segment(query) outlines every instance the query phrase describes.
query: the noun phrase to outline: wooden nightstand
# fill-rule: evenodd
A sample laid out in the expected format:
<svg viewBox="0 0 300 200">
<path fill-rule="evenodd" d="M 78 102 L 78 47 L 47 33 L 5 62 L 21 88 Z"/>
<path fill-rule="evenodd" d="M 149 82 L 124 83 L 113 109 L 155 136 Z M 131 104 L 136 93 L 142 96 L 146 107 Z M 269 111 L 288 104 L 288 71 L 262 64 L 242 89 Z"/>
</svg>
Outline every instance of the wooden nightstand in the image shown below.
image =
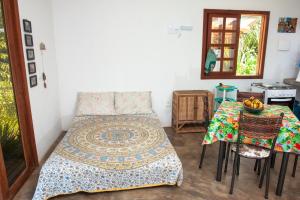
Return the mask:
<svg viewBox="0 0 300 200">
<path fill-rule="evenodd" d="M 206 90 L 185 90 L 183 91 L 173 91 L 172 114 L 172 127 L 175 129 L 176 133 L 181 133 L 202 132 L 206 132 L 206 126 L 212 117 L 213 113 L 213 104 L 214 94 Z"/>
</svg>

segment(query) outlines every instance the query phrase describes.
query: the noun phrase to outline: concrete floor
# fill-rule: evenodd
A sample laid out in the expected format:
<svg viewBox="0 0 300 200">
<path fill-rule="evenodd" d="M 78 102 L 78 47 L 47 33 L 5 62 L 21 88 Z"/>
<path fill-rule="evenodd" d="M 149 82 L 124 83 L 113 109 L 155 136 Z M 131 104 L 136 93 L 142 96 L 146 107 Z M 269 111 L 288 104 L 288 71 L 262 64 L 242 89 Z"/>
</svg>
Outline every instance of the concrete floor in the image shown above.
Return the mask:
<svg viewBox="0 0 300 200">
<path fill-rule="evenodd" d="M 207 147 L 206 156 L 201 170 L 198 169 L 199 160 L 201 149 L 201 142 L 204 134 L 175 134 L 171 128 L 165 129 L 183 164 L 184 172 L 184 180 L 181 187 L 171 186 L 162 186 L 158 187 L 115 192 L 108 192 L 92 194 L 82 193 L 61 196 L 52 198 L 58 200 L 110 200 L 197 200 L 219 200 L 228 199 L 232 200 L 251 199 L 264 199 L 264 187 L 261 189 L 258 188 L 258 176 L 253 172 L 254 162 L 255 161 L 241 158 L 240 176 L 236 180 L 233 196 L 228 194 L 231 179 L 232 157 L 230 160 L 227 174 L 223 173 L 222 182 L 216 182 L 215 179 L 218 150 L 218 144 L 216 143 Z M 276 196 L 275 192 L 281 159 L 281 154 L 277 158 L 275 167 L 271 172 L 271 177 L 269 195 L 269 199 L 282 200 L 300 200 L 300 164 L 298 165 L 296 178 L 292 178 L 291 174 L 294 156 L 290 156 L 289 166 L 287 171 L 283 193 L 281 197 Z M 32 198 L 36 186 L 39 170 L 37 169 L 18 193 L 14 200 L 27 200 Z"/>
</svg>

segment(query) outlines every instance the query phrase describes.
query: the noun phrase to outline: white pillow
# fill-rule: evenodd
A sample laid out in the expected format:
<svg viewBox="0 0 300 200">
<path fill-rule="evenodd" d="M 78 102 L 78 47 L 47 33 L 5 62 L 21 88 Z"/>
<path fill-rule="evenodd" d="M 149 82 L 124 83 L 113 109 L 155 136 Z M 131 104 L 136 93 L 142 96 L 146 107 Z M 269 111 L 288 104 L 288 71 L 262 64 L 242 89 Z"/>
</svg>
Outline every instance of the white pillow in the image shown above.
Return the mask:
<svg viewBox="0 0 300 200">
<path fill-rule="evenodd" d="M 116 92 L 115 95 L 115 108 L 117 113 L 120 114 L 143 114 L 152 113 L 152 111 L 151 92 Z"/>
<path fill-rule="evenodd" d="M 98 92 L 100 93 L 94 92 L 81 92 L 78 94 L 78 98 L 76 116 L 89 115 L 114 115 L 116 114 L 114 106 L 114 93 L 112 92 Z"/>
</svg>

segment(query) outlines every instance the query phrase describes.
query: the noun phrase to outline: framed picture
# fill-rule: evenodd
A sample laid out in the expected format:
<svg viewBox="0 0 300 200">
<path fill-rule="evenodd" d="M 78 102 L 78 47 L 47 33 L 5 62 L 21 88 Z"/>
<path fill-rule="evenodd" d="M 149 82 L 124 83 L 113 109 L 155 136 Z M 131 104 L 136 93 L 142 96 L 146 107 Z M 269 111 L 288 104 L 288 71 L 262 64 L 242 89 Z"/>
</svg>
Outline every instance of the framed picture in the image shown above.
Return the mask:
<svg viewBox="0 0 300 200">
<path fill-rule="evenodd" d="M 278 28 L 278 32 L 281 33 L 296 33 L 297 21 L 298 19 L 297 18 L 285 17 L 280 17 L 279 19 Z"/>
<path fill-rule="evenodd" d="M 24 32 L 31 33 L 32 33 L 32 29 L 31 22 L 29 20 L 23 19 L 23 24 Z"/>
<path fill-rule="evenodd" d="M 31 88 L 37 86 L 37 75 L 32 75 L 34 76 L 30 76 L 29 80 L 30 78 L 30 86 Z"/>
<path fill-rule="evenodd" d="M 30 47 L 34 46 L 33 45 L 33 39 L 32 35 L 26 34 L 24 36 L 25 42 L 25 46 Z"/>
<path fill-rule="evenodd" d="M 27 60 L 34 60 L 35 58 L 34 49 L 26 49 Z"/>
<path fill-rule="evenodd" d="M 36 66 L 35 62 L 32 62 L 28 63 L 28 70 L 29 74 L 33 74 L 36 73 Z"/>
</svg>

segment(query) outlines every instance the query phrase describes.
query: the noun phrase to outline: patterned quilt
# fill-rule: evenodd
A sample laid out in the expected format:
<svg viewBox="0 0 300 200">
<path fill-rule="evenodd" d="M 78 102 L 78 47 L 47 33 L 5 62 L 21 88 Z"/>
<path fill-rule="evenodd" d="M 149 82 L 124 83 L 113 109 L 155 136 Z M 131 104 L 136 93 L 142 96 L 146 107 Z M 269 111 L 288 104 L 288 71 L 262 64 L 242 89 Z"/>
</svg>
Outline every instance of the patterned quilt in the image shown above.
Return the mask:
<svg viewBox="0 0 300 200">
<path fill-rule="evenodd" d="M 148 115 L 126 115 L 104 116 L 94 116 L 76 117 L 73 121 L 72 126 L 41 169 L 37 187 L 33 199 L 36 200 L 44 200 L 56 196 L 64 194 L 69 194 L 83 191 L 92 193 L 99 192 L 131 189 L 164 185 L 180 185 L 183 178 L 182 164 L 155 114 Z"/>
</svg>

